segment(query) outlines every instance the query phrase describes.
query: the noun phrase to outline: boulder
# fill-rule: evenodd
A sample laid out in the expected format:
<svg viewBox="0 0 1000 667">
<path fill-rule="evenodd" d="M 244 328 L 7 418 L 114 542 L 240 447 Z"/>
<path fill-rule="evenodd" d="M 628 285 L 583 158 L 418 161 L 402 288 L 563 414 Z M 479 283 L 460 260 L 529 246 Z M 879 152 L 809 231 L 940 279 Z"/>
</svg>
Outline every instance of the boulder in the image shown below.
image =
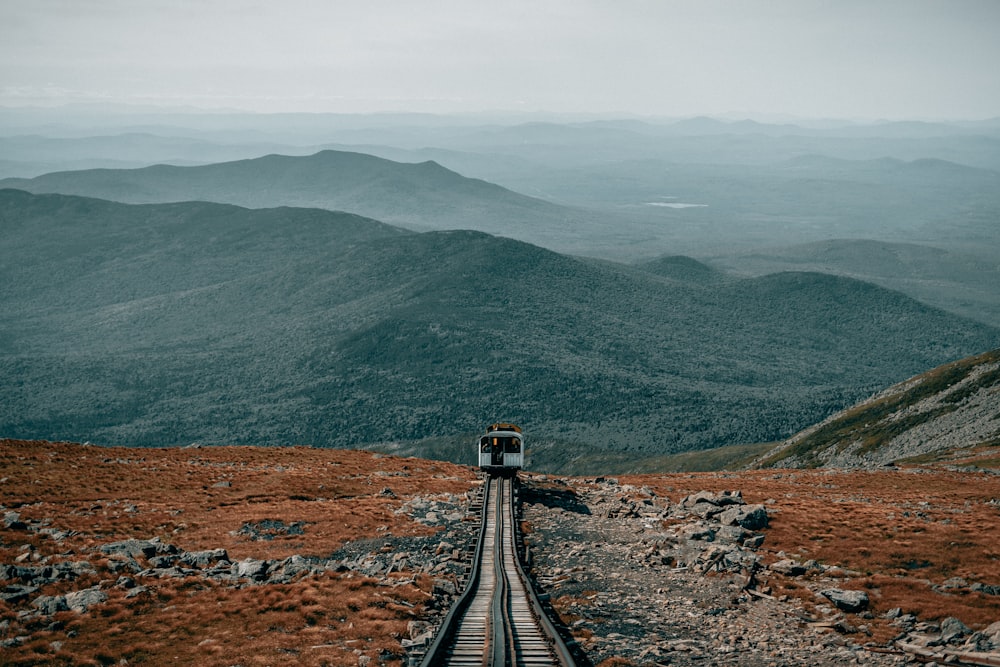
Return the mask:
<svg viewBox="0 0 1000 667">
<path fill-rule="evenodd" d="M 32 602 L 32 606 L 39 610 L 43 615 L 51 615 L 61 611 L 68 611 L 69 609 L 65 596 L 54 596 L 44 595 L 38 597 Z"/>
<path fill-rule="evenodd" d="M 953 640 L 965 637 L 971 634 L 973 631 L 958 619 L 953 617 L 948 617 L 943 620 L 940 625 L 942 640 L 949 643 Z"/>
<path fill-rule="evenodd" d="M 66 604 L 70 609 L 79 613 L 84 613 L 92 606 L 105 602 L 108 598 L 107 594 L 102 591 L 97 587 L 71 592 L 66 594 L 65 599 Z"/>
<path fill-rule="evenodd" d="M 256 560 L 251 558 L 247 558 L 237 564 L 237 576 L 243 578 L 248 578 L 254 581 L 263 581 L 267 578 L 267 574 L 269 567 L 269 561 Z"/>
<path fill-rule="evenodd" d="M 118 542 L 101 545 L 100 550 L 104 553 L 110 555 L 119 555 L 128 556 L 133 558 L 141 556 L 145 558 L 151 558 L 159 554 L 173 554 L 178 553 L 178 549 L 174 546 L 160 542 L 158 538 L 148 540 L 130 539 Z"/>
<path fill-rule="evenodd" d="M 39 590 L 37 587 L 25 585 L 7 585 L 0 594 L 0 599 L 12 605 L 19 603 L 27 599 Z"/>
<path fill-rule="evenodd" d="M 788 576 L 800 576 L 806 573 L 807 568 L 800 563 L 790 559 L 782 559 L 770 565 L 769 569 L 774 572 Z"/>
<path fill-rule="evenodd" d="M 865 591 L 833 589 L 820 590 L 820 594 L 830 600 L 836 607 L 842 611 L 850 613 L 857 613 L 866 609 L 869 604 L 869 596 Z"/>
<path fill-rule="evenodd" d="M 220 561 L 228 561 L 229 557 L 226 549 L 222 548 L 184 553 L 180 556 L 181 563 L 193 567 L 205 567 Z"/>
<path fill-rule="evenodd" d="M 439 579 L 434 579 L 434 585 L 432 594 L 436 596 L 446 595 L 449 596 L 454 596 L 458 594 L 458 590 L 456 586 L 452 581 L 445 579 Z"/>
<path fill-rule="evenodd" d="M 765 528 L 768 524 L 768 517 L 766 509 L 763 504 L 755 504 L 753 505 L 731 506 L 726 509 L 716 517 L 718 521 L 724 525 L 735 526 L 737 525 L 748 530 L 759 530 Z"/>
</svg>

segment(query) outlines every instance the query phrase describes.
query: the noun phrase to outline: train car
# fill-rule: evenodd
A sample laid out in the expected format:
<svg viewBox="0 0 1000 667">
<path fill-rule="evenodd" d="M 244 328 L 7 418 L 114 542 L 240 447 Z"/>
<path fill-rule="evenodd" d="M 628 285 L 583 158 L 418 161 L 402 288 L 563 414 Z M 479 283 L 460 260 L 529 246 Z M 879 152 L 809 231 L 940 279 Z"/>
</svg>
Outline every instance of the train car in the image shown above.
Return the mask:
<svg viewBox="0 0 1000 667">
<path fill-rule="evenodd" d="M 524 455 L 524 437 L 520 428 L 514 424 L 498 422 L 491 425 L 486 429 L 486 434 L 480 437 L 478 441 L 479 465 L 480 469 L 496 476 L 513 476 L 523 467 Z"/>
</svg>

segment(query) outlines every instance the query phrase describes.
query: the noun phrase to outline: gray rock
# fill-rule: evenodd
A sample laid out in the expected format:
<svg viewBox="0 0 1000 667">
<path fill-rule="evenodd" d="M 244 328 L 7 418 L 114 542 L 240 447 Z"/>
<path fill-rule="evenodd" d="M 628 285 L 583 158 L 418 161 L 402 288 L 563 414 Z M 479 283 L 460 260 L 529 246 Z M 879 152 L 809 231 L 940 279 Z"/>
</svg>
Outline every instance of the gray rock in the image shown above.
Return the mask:
<svg viewBox="0 0 1000 667">
<path fill-rule="evenodd" d="M 183 553 L 180 557 L 180 563 L 193 567 L 205 567 L 220 561 L 228 561 L 229 557 L 225 548 L 218 548 L 217 549 Z"/>
<path fill-rule="evenodd" d="M 149 589 L 145 586 L 137 586 L 126 591 L 125 598 L 130 599 L 135 597 L 149 593 Z"/>
<path fill-rule="evenodd" d="M 733 526 L 737 525 L 748 530 L 759 530 L 765 528 L 768 524 L 768 517 L 766 509 L 763 504 L 757 504 L 753 505 L 735 506 L 728 508 L 717 516 L 718 521 L 724 525 L 728 525 Z"/>
<path fill-rule="evenodd" d="M 953 617 L 948 617 L 943 620 L 940 625 L 942 639 L 946 642 L 950 642 L 955 639 L 966 637 L 973 631 L 958 619 Z"/>
<path fill-rule="evenodd" d="M 998 621 L 993 623 L 982 631 L 984 635 L 986 635 L 994 645 L 1000 647 L 1000 621 Z"/>
<path fill-rule="evenodd" d="M 993 585 L 978 583 L 971 584 L 970 589 L 973 591 L 989 595 L 1000 596 L 1000 585 Z"/>
<path fill-rule="evenodd" d="M 17 604 L 27 599 L 39 590 L 37 587 L 25 585 L 9 585 L 4 587 L 3 591 L 0 595 L 0 599 L 10 604 Z"/>
<path fill-rule="evenodd" d="M 20 519 L 20 513 L 13 511 L 8 511 L 4 513 L 3 523 L 5 528 L 12 530 L 27 530 L 27 524 Z"/>
<path fill-rule="evenodd" d="M 774 572 L 788 576 L 800 576 L 806 573 L 807 569 L 799 562 L 789 559 L 782 559 L 770 565 L 769 569 Z"/>
<path fill-rule="evenodd" d="M 151 558 L 159 554 L 169 554 L 178 553 L 178 549 L 172 545 L 161 543 L 157 537 L 149 540 L 130 539 L 118 542 L 101 545 L 100 550 L 104 553 L 110 555 L 125 555 L 133 558 L 141 556 L 145 558 Z"/>
<path fill-rule="evenodd" d="M 693 524 L 686 524 L 677 529 L 677 536 L 687 540 L 704 541 L 713 541 L 715 537 L 715 530 L 711 527 L 701 522 Z"/>
<path fill-rule="evenodd" d="M 452 581 L 444 579 L 435 579 L 433 591 L 433 595 L 443 595 L 454 596 L 458 594 L 457 586 Z"/>
<path fill-rule="evenodd" d="M 251 558 L 247 558 L 236 564 L 237 570 L 237 576 L 243 578 L 248 578 L 254 581 L 264 581 L 267 577 L 267 573 L 270 565 L 268 561 L 255 560 Z"/>
<path fill-rule="evenodd" d="M 290 579 L 303 573 L 311 573 L 314 569 L 312 564 L 302 556 L 298 555 L 294 555 L 281 562 L 280 569 L 283 575 Z"/>
<path fill-rule="evenodd" d="M 44 595 L 38 597 L 32 602 L 32 606 L 39 610 L 43 615 L 51 615 L 61 611 L 67 611 L 69 608 L 65 596 L 52 596 Z"/>
<path fill-rule="evenodd" d="M 819 593 L 831 601 L 840 610 L 850 613 L 856 613 L 867 609 L 870 601 L 867 593 L 863 591 L 835 589 L 824 589 Z"/>
<path fill-rule="evenodd" d="M 70 609 L 79 613 L 84 613 L 92 606 L 105 602 L 108 598 L 107 594 L 95 587 L 67 593 L 65 597 L 65 602 Z"/>
<path fill-rule="evenodd" d="M 148 559 L 150 567 L 157 569 L 172 567 L 178 558 L 176 556 L 156 556 Z"/>
<path fill-rule="evenodd" d="M 716 540 L 730 543 L 739 544 L 743 542 L 749 534 L 747 530 L 738 525 L 723 525 L 718 528 L 715 537 Z"/>
</svg>

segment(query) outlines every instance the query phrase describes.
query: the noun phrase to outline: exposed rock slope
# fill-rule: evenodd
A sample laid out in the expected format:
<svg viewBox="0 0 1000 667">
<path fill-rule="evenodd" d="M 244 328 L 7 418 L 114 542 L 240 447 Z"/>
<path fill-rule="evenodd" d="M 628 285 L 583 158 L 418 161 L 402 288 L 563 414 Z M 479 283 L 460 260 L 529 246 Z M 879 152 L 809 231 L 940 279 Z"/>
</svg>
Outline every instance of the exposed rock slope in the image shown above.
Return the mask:
<svg viewBox="0 0 1000 667">
<path fill-rule="evenodd" d="M 770 452 L 756 463 L 757 467 L 879 466 L 901 461 L 951 458 L 959 462 L 966 452 L 1000 446 L 1000 349 L 989 352 L 941 366 L 896 385 L 795 435 Z"/>
</svg>

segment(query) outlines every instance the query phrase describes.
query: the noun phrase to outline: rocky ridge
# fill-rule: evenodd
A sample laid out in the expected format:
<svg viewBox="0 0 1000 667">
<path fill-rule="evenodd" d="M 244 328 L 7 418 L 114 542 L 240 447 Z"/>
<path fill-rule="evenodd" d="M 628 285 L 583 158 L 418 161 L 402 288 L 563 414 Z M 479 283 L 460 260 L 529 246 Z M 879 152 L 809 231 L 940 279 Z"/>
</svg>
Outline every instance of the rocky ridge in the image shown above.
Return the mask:
<svg viewBox="0 0 1000 667">
<path fill-rule="evenodd" d="M 947 364 L 895 385 L 796 434 L 763 456 L 753 467 L 849 467 L 871 468 L 919 457 L 940 456 L 946 453 L 1000 446 L 1000 349 Z"/>
</svg>

